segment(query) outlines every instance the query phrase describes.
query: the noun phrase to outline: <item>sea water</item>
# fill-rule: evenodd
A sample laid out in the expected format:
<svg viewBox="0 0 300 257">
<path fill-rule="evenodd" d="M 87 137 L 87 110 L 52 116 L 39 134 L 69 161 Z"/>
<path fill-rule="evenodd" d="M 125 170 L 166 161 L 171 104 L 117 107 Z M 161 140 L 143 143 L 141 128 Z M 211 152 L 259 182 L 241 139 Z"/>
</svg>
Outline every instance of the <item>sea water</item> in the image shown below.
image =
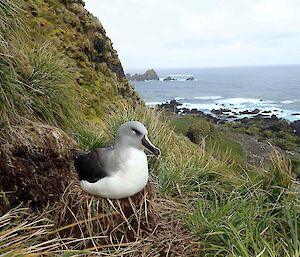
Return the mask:
<svg viewBox="0 0 300 257">
<path fill-rule="evenodd" d="M 229 109 L 236 113 L 241 111 L 259 109 L 262 113 L 266 111 L 279 117 L 291 121 L 300 119 L 300 66 L 265 66 L 261 67 L 241 67 L 219 68 L 183 69 L 157 69 L 156 71 L 161 80 L 154 81 L 130 81 L 147 105 L 152 106 L 175 99 L 185 107 L 191 109 L 195 108 L 209 114 L 214 109 Z M 169 76 L 175 79 L 171 81 L 163 81 Z M 143 73 L 144 71 L 127 71 L 133 73 Z M 194 80 L 185 80 L 193 76 Z"/>
</svg>

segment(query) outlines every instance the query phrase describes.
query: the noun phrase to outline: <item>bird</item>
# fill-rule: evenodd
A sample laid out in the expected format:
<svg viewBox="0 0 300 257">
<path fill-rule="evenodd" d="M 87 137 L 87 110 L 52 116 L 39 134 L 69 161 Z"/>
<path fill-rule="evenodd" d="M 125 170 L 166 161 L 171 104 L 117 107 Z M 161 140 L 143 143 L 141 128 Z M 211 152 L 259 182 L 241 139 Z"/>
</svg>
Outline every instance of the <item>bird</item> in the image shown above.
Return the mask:
<svg viewBox="0 0 300 257">
<path fill-rule="evenodd" d="M 145 126 L 140 121 L 130 121 L 122 124 L 117 131 L 114 143 L 112 146 L 104 148 L 97 148 L 91 152 L 78 155 L 75 159 L 75 168 L 78 174 L 81 188 L 87 193 L 105 198 L 114 199 L 120 199 L 129 197 L 141 191 L 146 185 L 148 181 L 148 164 L 147 157 L 142 146 L 150 150 L 158 159 L 161 154 L 161 152 L 159 148 L 152 144 L 148 137 L 148 132 Z"/>
</svg>

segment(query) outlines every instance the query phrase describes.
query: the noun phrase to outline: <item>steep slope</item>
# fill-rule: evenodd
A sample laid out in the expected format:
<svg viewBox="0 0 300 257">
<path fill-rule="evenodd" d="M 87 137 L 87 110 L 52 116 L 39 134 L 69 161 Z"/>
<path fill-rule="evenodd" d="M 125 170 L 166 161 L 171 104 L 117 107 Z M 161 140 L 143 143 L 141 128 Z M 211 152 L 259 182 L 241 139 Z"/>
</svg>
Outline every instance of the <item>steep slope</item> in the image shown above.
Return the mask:
<svg viewBox="0 0 300 257">
<path fill-rule="evenodd" d="M 26 2 L 24 7 L 26 11 L 26 19 L 30 32 L 30 37 L 35 45 L 43 42 L 48 41 L 56 47 L 59 52 L 63 52 L 72 69 L 72 77 L 76 86 L 84 89 L 85 95 L 82 91 L 80 96 L 85 98 L 81 103 L 87 107 L 86 113 L 91 115 L 96 114 L 102 115 L 108 103 L 122 101 L 126 101 L 132 104 L 140 100 L 139 98 L 128 83 L 116 51 L 113 49 L 112 44 L 101 24 L 97 18 L 84 9 L 84 2 L 81 0 L 63 0 L 59 1 L 55 0 L 31 0 Z"/>
<path fill-rule="evenodd" d="M 2 0 L 0 4 L 1 17 L 0 40 L 0 145 L 0 191 L 5 196 L 1 198 L 0 213 L 23 202 L 27 202 L 37 208 L 57 201 L 72 177 L 76 179 L 76 174 L 73 169 L 73 150 L 84 144 L 88 148 L 89 140 L 93 141 L 104 129 L 103 117 L 108 113 L 120 109 L 124 105 L 134 106 L 141 100 L 128 83 L 118 56 L 99 21 L 84 9 L 84 1 L 34 0 L 12 2 L 8 0 Z M 6 202 L 1 201 L 5 198 Z"/>
</svg>

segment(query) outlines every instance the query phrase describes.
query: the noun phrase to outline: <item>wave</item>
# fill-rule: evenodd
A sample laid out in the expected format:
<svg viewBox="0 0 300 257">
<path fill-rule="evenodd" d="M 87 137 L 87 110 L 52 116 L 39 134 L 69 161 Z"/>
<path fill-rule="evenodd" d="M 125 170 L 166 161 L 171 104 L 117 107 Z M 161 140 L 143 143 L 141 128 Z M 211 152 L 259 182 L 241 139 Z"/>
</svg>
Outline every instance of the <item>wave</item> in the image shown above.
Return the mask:
<svg viewBox="0 0 300 257">
<path fill-rule="evenodd" d="M 146 102 L 145 105 L 151 107 L 155 107 L 155 106 L 160 104 L 163 102 Z"/>
<path fill-rule="evenodd" d="M 246 103 L 251 104 L 258 104 L 263 102 L 267 102 L 261 99 L 249 98 L 242 98 L 238 97 L 236 98 L 227 98 L 220 100 L 216 101 L 217 103 L 222 104 L 248 104 Z"/>
<path fill-rule="evenodd" d="M 191 109 L 195 109 L 200 110 L 205 112 L 209 112 L 213 109 L 218 109 L 218 106 L 217 105 L 213 103 L 209 104 L 198 104 L 188 103 L 184 103 L 180 106 L 178 106 L 179 109 L 184 108 Z"/>
<path fill-rule="evenodd" d="M 186 98 L 178 97 L 173 98 L 177 101 L 180 100 L 184 100 Z"/>
<path fill-rule="evenodd" d="M 300 99 L 294 99 L 292 100 L 284 100 L 279 103 L 283 104 L 291 104 L 300 102 Z"/>
<path fill-rule="evenodd" d="M 199 97 L 193 97 L 193 99 L 206 100 L 214 100 L 223 99 L 223 97 L 221 96 L 203 96 Z"/>
</svg>

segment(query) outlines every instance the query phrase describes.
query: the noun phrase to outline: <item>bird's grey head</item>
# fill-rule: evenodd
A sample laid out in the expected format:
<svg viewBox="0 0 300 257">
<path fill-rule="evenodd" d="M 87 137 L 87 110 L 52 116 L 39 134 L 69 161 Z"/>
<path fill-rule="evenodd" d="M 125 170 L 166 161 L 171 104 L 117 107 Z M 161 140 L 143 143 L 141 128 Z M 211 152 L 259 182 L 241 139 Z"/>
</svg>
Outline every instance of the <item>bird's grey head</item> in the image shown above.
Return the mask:
<svg viewBox="0 0 300 257">
<path fill-rule="evenodd" d="M 154 154 L 158 157 L 160 154 L 160 149 L 155 146 L 154 146 L 148 138 L 148 132 L 146 128 L 141 122 L 137 121 L 130 121 L 125 123 L 120 126 L 117 132 L 115 144 L 119 145 L 128 146 L 139 148 L 140 148 L 142 144 L 144 146 Z"/>
</svg>

